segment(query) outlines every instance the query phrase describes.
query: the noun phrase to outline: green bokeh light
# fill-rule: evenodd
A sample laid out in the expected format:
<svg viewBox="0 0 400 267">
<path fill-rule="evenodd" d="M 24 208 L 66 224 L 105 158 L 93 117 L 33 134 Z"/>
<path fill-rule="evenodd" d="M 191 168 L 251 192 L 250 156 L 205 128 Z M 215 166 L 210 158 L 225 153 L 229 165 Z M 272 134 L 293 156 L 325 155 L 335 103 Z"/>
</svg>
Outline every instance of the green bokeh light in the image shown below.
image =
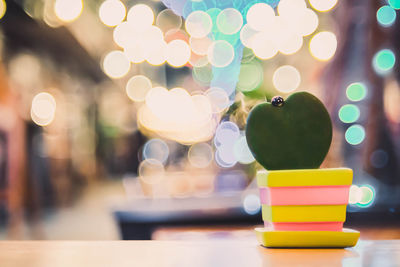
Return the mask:
<svg viewBox="0 0 400 267">
<path fill-rule="evenodd" d="M 388 73 L 391 71 L 395 64 L 396 60 L 395 56 L 392 50 L 388 49 L 382 49 L 375 54 L 373 58 L 373 67 L 375 71 L 379 74 L 383 75 Z"/>
<path fill-rule="evenodd" d="M 244 47 L 243 50 L 243 54 L 241 63 L 243 64 L 244 63 L 248 63 L 252 61 L 255 57 L 255 55 L 252 49 L 247 47 Z"/>
<path fill-rule="evenodd" d="M 346 94 L 348 99 L 352 101 L 359 101 L 363 100 L 366 96 L 367 92 L 367 88 L 366 88 L 365 84 L 357 82 L 358 83 L 353 83 L 348 86 L 346 90 Z"/>
<path fill-rule="evenodd" d="M 241 65 L 241 66 L 238 83 L 237 84 L 237 89 L 243 92 L 247 92 L 252 91 L 258 88 L 262 82 L 263 80 L 263 69 L 261 65 L 258 61 L 259 60 L 252 60 L 251 62 L 244 64 Z"/>
<path fill-rule="evenodd" d="M 348 143 L 352 145 L 357 145 L 361 143 L 362 143 L 365 138 L 365 130 L 363 126 L 359 125 L 352 125 L 346 130 L 345 134 L 345 138 Z"/>
<path fill-rule="evenodd" d="M 223 33 L 229 35 L 237 33 L 241 28 L 243 24 L 243 18 L 241 14 L 237 9 L 232 8 L 228 8 L 223 10 L 222 10 L 217 17 L 216 24 L 217 24 L 217 28 Z"/>
<path fill-rule="evenodd" d="M 400 0 L 389 0 L 388 2 L 391 7 L 395 9 L 400 9 Z"/>
<path fill-rule="evenodd" d="M 376 14 L 377 20 L 380 25 L 384 27 L 387 27 L 392 26 L 396 19 L 396 12 L 391 6 L 385 5 L 378 9 L 377 13 Z"/>
<path fill-rule="evenodd" d="M 352 123 L 358 120 L 360 116 L 360 112 L 359 108 L 355 105 L 351 104 L 346 104 L 348 105 L 343 105 L 339 110 L 339 114 L 338 112 L 339 118 L 340 120 L 345 123 Z"/>
<path fill-rule="evenodd" d="M 205 86 L 209 85 L 212 79 L 213 79 L 212 66 L 209 64 L 206 65 L 201 67 L 193 67 L 192 75 L 193 75 L 194 80 L 200 84 L 201 85 Z"/>
</svg>

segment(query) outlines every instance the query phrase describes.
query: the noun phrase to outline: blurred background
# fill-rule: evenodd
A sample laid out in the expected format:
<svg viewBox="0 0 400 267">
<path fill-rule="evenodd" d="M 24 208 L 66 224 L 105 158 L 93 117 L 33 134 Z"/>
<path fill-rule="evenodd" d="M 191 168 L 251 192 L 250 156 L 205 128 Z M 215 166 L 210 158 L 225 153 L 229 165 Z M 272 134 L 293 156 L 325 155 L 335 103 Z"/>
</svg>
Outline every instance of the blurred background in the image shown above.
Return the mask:
<svg viewBox="0 0 400 267">
<path fill-rule="evenodd" d="M 398 58 L 400 50 L 400 0 L 262 0 L 258 1 L 194 0 L 89 0 L 0 0 L 0 239 L 165 239 L 254 238 L 251 228 L 262 223 L 258 193 L 254 178 L 259 167 L 248 149 L 244 132 L 247 114 L 254 105 L 277 95 L 285 97 L 295 91 L 308 91 L 316 95 L 326 104 L 334 123 L 334 136 L 330 151 L 322 167 L 351 167 L 354 171 L 354 180 L 350 192 L 347 225 L 361 229 L 363 238 L 400 238 L 400 98 Z M 251 8 L 255 3 L 264 4 Z"/>
</svg>

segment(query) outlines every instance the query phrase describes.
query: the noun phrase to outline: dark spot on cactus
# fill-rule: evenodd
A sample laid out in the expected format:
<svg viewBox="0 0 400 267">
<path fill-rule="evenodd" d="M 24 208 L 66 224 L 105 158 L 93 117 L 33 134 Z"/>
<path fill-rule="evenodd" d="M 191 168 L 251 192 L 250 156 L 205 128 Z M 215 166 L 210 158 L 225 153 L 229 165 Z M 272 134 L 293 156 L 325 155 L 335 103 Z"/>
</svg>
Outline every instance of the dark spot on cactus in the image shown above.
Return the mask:
<svg viewBox="0 0 400 267">
<path fill-rule="evenodd" d="M 278 107 L 282 107 L 284 104 L 285 103 L 283 98 L 280 96 L 276 96 L 272 98 L 271 103 L 274 106 Z"/>
</svg>

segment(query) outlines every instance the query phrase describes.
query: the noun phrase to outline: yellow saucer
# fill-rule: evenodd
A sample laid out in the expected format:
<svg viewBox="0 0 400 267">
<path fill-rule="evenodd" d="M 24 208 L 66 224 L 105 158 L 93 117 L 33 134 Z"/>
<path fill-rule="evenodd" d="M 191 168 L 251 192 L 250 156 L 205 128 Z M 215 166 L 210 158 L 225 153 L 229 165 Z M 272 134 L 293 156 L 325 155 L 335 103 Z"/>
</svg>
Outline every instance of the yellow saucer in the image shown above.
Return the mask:
<svg viewBox="0 0 400 267">
<path fill-rule="evenodd" d="M 282 247 L 293 248 L 297 247 L 308 248 L 326 247 L 339 248 L 352 247 L 356 245 L 360 235 L 360 232 L 350 229 L 344 229 L 340 232 L 334 231 L 274 231 L 263 228 L 255 228 L 258 241 L 262 246 L 269 247 Z"/>
</svg>

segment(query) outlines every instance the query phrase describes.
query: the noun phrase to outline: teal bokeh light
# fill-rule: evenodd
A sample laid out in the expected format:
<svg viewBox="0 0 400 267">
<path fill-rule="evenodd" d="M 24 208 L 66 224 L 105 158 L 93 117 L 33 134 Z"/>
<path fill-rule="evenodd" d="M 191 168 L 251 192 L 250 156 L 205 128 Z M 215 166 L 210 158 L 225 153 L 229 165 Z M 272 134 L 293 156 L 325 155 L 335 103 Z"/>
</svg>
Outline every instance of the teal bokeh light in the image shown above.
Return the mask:
<svg viewBox="0 0 400 267">
<path fill-rule="evenodd" d="M 222 9 L 216 8 L 212 8 L 206 11 L 206 13 L 211 16 L 213 26 L 212 31 L 213 33 L 217 33 L 218 31 L 217 23 L 216 23 L 218 15 L 220 14 L 221 10 Z"/>
<path fill-rule="evenodd" d="M 388 49 L 383 49 L 379 51 L 374 55 L 372 65 L 377 74 L 384 75 L 390 72 L 394 66 L 396 61 L 396 59 L 395 55 L 392 50 Z"/>
<path fill-rule="evenodd" d="M 388 2 L 391 7 L 395 9 L 400 9 L 400 0 L 389 0 Z"/>
<path fill-rule="evenodd" d="M 367 93 L 367 89 L 365 85 L 365 84 L 358 82 L 354 83 L 352 83 L 347 87 L 346 92 L 347 98 L 352 101 L 354 101 L 354 102 L 363 100 L 366 97 Z"/>
<path fill-rule="evenodd" d="M 353 125 L 348 128 L 345 133 L 345 138 L 348 143 L 352 145 L 356 145 L 360 144 L 364 141 L 365 137 L 365 130 L 363 126 L 356 124 L 357 125 Z"/>
<path fill-rule="evenodd" d="M 375 197 L 375 188 L 370 185 L 362 185 L 364 186 L 360 186 L 360 191 L 361 189 L 362 195 L 360 201 L 357 203 L 355 204 L 359 207 L 365 208 L 370 206 L 373 204 Z"/>
<path fill-rule="evenodd" d="M 340 108 L 338 113 L 339 117 L 340 120 L 345 123 L 352 123 L 358 120 L 360 116 L 360 112 L 359 108 L 355 105 L 351 104 L 346 104 L 348 105 L 344 105 Z"/>
<path fill-rule="evenodd" d="M 396 12 L 391 6 L 385 5 L 378 9 L 377 13 L 376 14 L 377 20 L 380 25 L 384 27 L 387 27 L 392 26 L 396 19 Z"/>
</svg>

